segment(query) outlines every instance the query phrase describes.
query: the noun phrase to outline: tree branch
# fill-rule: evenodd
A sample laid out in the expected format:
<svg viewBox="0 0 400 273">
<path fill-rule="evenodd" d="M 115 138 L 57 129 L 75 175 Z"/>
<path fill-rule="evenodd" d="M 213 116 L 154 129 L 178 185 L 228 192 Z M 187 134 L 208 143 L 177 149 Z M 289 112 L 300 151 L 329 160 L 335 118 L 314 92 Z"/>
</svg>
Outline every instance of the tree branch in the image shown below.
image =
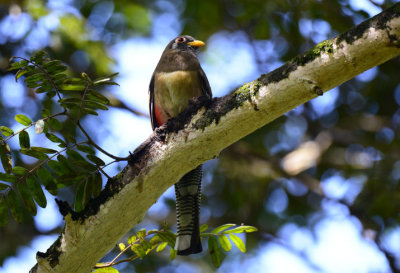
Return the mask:
<svg viewBox="0 0 400 273">
<path fill-rule="evenodd" d="M 223 149 L 294 108 L 310 100 L 359 74 L 400 54 L 399 42 L 400 34 L 400 3 L 396 5 L 353 29 L 335 38 L 321 43 L 304 54 L 298 56 L 273 72 L 266 74 L 236 90 L 231 94 L 221 98 L 215 98 L 208 106 L 204 107 L 204 101 L 199 99 L 192 103 L 182 116 L 168 122 L 166 127 L 159 130 L 136 150 L 129 163 L 122 172 L 109 181 L 98 198 L 91 200 L 83 212 L 77 213 L 73 212 L 66 203 L 59 201 L 60 210 L 65 217 L 65 228 L 55 243 L 44 253 L 38 252 L 37 257 L 38 263 L 30 272 L 90 272 L 96 262 L 104 256 L 124 234 L 141 221 L 150 206 L 155 203 L 162 193 L 181 178 L 186 173 L 202 163 L 217 156 Z"/>
</svg>

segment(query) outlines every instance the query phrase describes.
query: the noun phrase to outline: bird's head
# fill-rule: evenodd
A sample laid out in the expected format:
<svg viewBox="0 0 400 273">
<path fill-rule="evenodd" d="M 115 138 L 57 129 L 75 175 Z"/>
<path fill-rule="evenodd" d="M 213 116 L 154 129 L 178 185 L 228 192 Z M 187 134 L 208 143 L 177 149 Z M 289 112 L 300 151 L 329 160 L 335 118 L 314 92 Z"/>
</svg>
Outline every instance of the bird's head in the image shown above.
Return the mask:
<svg viewBox="0 0 400 273">
<path fill-rule="evenodd" d="M 199 48 L 205 45 L 205 43 L 201 41 L 197 40 L 196 40 L 192 37 L 187 35 L 183 35 L 176 38 L 171 41 L 167 47 L 171 50 L 191 51 L 195 53 L 197 53 L 198 49 Z"/>
</svg>

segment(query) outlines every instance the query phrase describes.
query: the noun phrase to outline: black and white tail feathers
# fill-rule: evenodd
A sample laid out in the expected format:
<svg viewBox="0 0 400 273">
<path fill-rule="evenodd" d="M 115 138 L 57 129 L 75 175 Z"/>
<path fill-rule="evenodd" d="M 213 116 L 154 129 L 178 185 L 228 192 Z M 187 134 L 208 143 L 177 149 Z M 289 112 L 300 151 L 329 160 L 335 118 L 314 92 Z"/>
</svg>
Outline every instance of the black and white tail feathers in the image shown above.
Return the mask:
<svg viewBox="0 0 400 273">
<path fill-rule="evenodd" d="M 175 247 L 178 255 L 188 255 L 198 253 L 202 251 L 202 246 L 200 238 L 199 223 L 200 204 L 201 194 L 202 164 L 195 169 L 186 174 L 179 182 L 175 184 L 177 224 L 177 237 Z"/>
</svg>

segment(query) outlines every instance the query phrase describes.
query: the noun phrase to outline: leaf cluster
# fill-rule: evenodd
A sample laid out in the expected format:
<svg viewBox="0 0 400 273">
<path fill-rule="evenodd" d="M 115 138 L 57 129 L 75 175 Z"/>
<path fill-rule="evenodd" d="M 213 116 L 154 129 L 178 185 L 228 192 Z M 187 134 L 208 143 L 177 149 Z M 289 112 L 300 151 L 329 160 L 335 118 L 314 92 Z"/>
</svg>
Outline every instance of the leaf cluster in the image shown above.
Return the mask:
<svg viewBox="0 0 400 273">
<path fill-rule="evenodd" d="M 118 245 L 120 252 L 112 261 L 103 263 L 96 264 L 94 272 L 99 273 L 114 272 L 118 272 L 118 270 L 112 267 L 120 263 L 132 261 L 138 259 L 142 259 L 151 253 L 154 249 L 158 252 L 163 252 L 169 245 L 169 256 L 171 261 L 177 257 L 177 252 L 175 249 L 176 234 L 169 230 L 167 226 L 164 226 L 161 230 L 155 229 L 147 231 L 144 229 L 137 231 L 136 235 L 129 237 L 127 241 L 128 245 L 121 243 Z M 249 233 L 257 231 L 257 228 L 250 226 L 231 224 L 225 224 L 218 227 L 207 233 L 208 224 L 205 224 L 200 227 L 200 234 L 201 240 L 208 239 L 208 249 L 213 265 L 218 268 L 221 264 L 224 258 L 222 250 L 226 252 L 231 251 L 232 247 L 231 240 L 242 253 L 246 252 L 246 246 L 242 239 L 235 234 L 244 233 Z M 128 258 L 117 261 L 118 258 L 129 250 L 134 254 Z"/>
<path fill-rule="evenodd" d="M 99 86 L 106 85 L 117 85 L 112 79 L 116 74 L 92 80 L 87 74 L 83 73 L 80 78 L 69 76 L 68 67 L 59 61 L 48 58 L 45 52 L 41 51 L 29 59 L 17 57 L 12 58 L 13 62 L 9 70 L 16 71 L 15 76 L 16 81 L 22 77 L 28 88 L 32 88 L 37 93 L 44 93 L 47 99 L 53 100 L 58 108 L 56 112 L 50 103 L 43 103 L 42 117 L 35 121 L 23 114 L 17 114 L 14 119 L 24 127 L 16 132 L 7 126 L 0 126 L 0 159 L 4 172 L 0 172 L 0 226 L 5 226 L 8 219 L 8 208 L 17 222 L 22 222 L 24 208 L 32 215 L 36 215 L 38 206 L 45 208 L 47 203 L 42 187 L 55 196 L 59 189 L 72 185 L 76 190 L 74 206 L 76 211 L 80 211 L 90 199 L 99 195 L 102 187 L 102 174 L 107 176 L 103 169 L 107 164 L 96 155 L 96 150 L 108 154 L 93 141 L 79 122 L 86 114 L 97 115 L 99 110 L 107 110 L 108 99 L 95 89 Z M 70 121 L 81 130 L 86 139 L 79 141 L 71 134 L 62 129 L 66 120 Z M 35 127 L 35 133 L 43 135 L 49 141 L 47 146 L 31 146 L 30 133 L 30 127 Z M 14 159 L 14 155 L 18 153 L 35 158 L 36 162 L 32 167 L 28 168 Z M 11 150 L 9 140 L 14 137 L 19 137 L 19 149 Z"/>
</svg>

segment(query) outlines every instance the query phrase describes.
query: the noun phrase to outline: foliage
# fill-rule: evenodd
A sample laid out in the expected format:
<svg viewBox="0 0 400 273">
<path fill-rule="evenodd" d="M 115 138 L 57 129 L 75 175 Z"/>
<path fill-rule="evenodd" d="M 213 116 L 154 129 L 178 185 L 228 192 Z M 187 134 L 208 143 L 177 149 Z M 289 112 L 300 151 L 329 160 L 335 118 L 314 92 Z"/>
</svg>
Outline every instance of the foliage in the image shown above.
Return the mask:
<svg viewBox="0 0 400 273">
<path fill-rule="evenodd" d="M 21 58 L 13 58 L 14 62 L 9 70 L 16 70 L 15 79 L 18 80 L 22 75 L 28 88 L 35 88 L 35 93 L 44 93 L 47 99 L 54 99 L 57 103 L 56 107 L 44 100 L 42 114 L 42 118 L 34 122 L 28 117 L 22 114 L 17 114 L 14 119 L 24 127 L 16 132 L 5 126 L 0 127 L 3 136 L 0 136 L 0 154 L 1 162 L 5 172 L 0 172 L 0 217 L 0 223 L 3 227 L 7 222 L 7 204 L 10 209 L 15 220 L 20 223 L 23 218 L 23 206 L 33 215 L 37 214 L 36 204 L 44 208 L 47 203 L 41 185 L 52 194 L 56 195 L 59 189 L 69 186 L 76 186 L 76 195 L 74 205 L 76 211 L 82 210 L 91 197 L 95 197 L 100 193 L 102 185 L 102 174 L 107 175 L 103 169 L 106 165 L 99 157 L 95 156 L 95 149 L 105 153 L 115 159 L 119 159 L 104 151 L 91 139 L 79 122 L 82 117 L 88 114 L 97 115 L 97 110 L 107 110 L 108 99 L 94 89 L 103 85 L 115 85 L 112 79 L 116 74 L 92 80 L 83 72 L 81 78 L 70 77 L 66 72 L 68 68 L 58 60 L 52 60 L 47 57 L 45 52 L 41 51 L 29 59 Z M 20 153 L 38 160 L 31 169 L 14 164 L 13 155 L 18 151 L 11 151 L 8 143 L 12 138 L 19 136 Z M 69 132 L 62 130 L 63 125 L 59 118 L 65 118 L 83 132 L 87 139 L 78 142 Z M 38 147 L 30 145 L 30 137 L 27 130 L 34 126 L 36 134 L 41 134 L 49 140 L 53 145 Z"/>
<path fill-rule="evenodd" d="M 177 254 L 175 248 L 176 235 L 170 231 L 166 225 L 160 230 L 154 229 L 150 230 L 142 229 L 128 239 L 128 246 L 121 242 L 118 246 L 120 251 L 112 261 L 103 263 L 96 264 L 94 272 L 100 273 L 113 272 L 119 272 L 114 268 L 109 268 L 120 263 L 134 260 L 139 258 L 142 259 L 151 253 L 155 248 L 157 252 L 163 252 L 169 245 L 169 255 L 171 260 L 175 259 Z M 200 233 L 201 239 L 208 238 L 208 249 L 213 265 L 218 268 L 221 264 L 224 258 L 222 251 L 228 252 L 232 249 L 231 240 L 241 252 L 246 252 L 246 248 L 242 239 L 234 234 L 245 233 L 249 233 L 257 231 L 256 227 L 242 225 L 237 227 L 235 224 L 225 224 L 214 229 L 207 234 L 208 225 L 205 224 L 200 227 Z M 130 249 L 134 254 L 130 257 L 117 261 L 118 258 Z M 149 237 L 152 235 L 151 239 L 145 237 Z"/>
</svg>

